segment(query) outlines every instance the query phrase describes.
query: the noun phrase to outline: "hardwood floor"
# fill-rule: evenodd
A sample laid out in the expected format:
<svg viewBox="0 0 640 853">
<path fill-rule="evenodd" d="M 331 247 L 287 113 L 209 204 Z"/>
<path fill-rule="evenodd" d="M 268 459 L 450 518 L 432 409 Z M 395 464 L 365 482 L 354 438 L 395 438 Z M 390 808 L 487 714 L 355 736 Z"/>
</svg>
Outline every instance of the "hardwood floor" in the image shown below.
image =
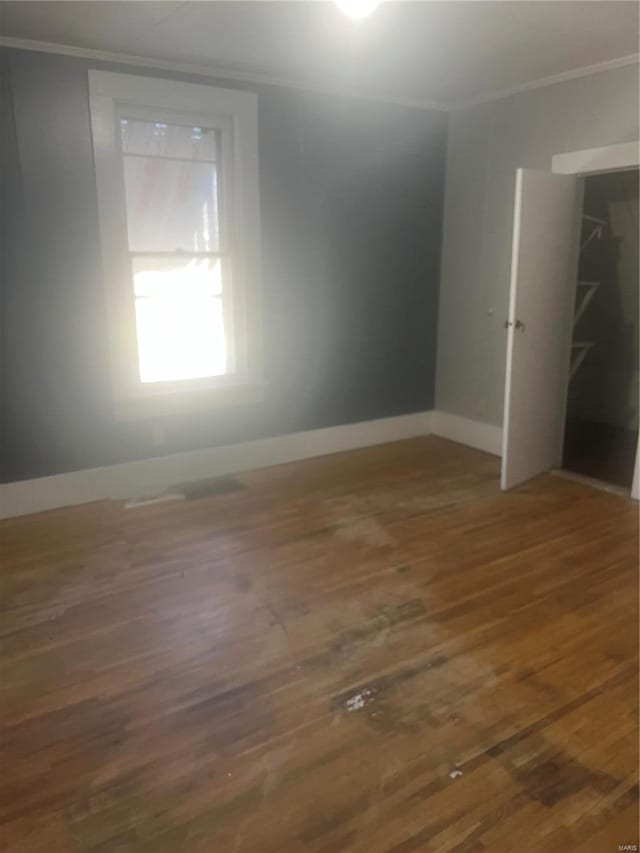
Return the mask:
<svg viewBox="0 0 640 853">
<path fill-rule="evenodd" d="M 549 475 L 507 495 L 499 493 L 497 459 L 433 437 L 287 465 L 238 477 L 241 488 L 196 500 L 131 510 L 106 501 L 3 523 L 1 839 L 9 853 L 275 853 L 548 852 L 605 853 L 638 842 L 638 509 L 630 500 Z"/>
</svg>

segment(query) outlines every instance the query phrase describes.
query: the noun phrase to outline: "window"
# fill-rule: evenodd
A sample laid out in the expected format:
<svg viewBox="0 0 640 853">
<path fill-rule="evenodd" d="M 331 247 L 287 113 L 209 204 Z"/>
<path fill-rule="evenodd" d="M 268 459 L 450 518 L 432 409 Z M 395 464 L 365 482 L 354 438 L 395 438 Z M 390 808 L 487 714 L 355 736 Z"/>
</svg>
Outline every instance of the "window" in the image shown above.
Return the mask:
<svg viewBox="0 0 640 853">
<path fill-rule="evenodd" d="M 123 417 L 151 416 L 178 410 L 260 400 L 259 253 L 259 208 L 257 162 L 257 102 L 253 94 L 150 78 L 91 71 L 89 75 L 93 135 L 108 313 L 113 382 L 118 414 Z"/>
</svg>

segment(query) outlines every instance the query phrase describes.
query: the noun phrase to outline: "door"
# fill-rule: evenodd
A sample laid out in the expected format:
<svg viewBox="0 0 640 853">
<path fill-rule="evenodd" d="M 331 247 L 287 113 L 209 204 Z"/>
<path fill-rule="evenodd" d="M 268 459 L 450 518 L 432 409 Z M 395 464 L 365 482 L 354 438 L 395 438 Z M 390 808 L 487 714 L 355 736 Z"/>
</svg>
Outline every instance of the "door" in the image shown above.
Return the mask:
<svg viewBox="0 0 640 853">
<path fill-rule="evenodd" d="M 516 175 L 516 186 L 509 314 L 507 324 L 507 353 L 501 483 L 502 489 L 509 489 L 561 464 L 562 433 L 570 354 L 573 305 L 575 290 L 580 192 L 577 177 L 518 168 Z"/>
</svg>

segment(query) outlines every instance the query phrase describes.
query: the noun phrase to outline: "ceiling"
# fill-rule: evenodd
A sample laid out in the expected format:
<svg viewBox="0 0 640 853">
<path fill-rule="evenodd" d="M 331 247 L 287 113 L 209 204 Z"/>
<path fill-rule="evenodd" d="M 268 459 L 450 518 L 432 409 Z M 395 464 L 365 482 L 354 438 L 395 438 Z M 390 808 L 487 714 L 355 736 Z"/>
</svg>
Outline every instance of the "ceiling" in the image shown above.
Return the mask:
<svg viewBox="0 0 640 853">
<path fill-rule="evenodd" d="M 4 2 L 0 3 L 0 32 L 1 36 L 58 43 L 87 49 L 130 54 L 165 62 L 192 64 L 225 70 L 231 74 L 262 77 L 309 87 L 344 90 L 385 99 L 451 107 L 526 87 L 539 80 L 573 73 L 582 68 L 615 61 L 638 52 L 638 4 L 634 2 L 539 2 L 485 2 L 481 0 L 449 2 L 385 2 L 367 19 L 355 22 L 343 15 L 332 2 L 281 2 L 234 0 L 223 2 Z"/>
</svg>

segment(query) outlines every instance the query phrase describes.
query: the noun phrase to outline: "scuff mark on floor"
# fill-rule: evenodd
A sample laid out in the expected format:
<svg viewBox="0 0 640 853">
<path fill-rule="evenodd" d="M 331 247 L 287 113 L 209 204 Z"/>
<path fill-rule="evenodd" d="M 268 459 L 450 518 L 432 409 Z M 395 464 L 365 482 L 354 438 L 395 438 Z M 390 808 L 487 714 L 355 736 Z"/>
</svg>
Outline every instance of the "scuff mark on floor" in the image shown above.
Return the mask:
<svg viewBox="0 0 640 853">
<path fill-rule="evenodd" d="M 345 700 L 344 706 L 347 712 L 354 712 L 363 709 L 367 704 L 375 699 L 374 690 L 366 688 Z"/>
<path fill-rule="evenodd" d="M 398 543 L 375 518 L 368 517 L 352 514 L 341 519 L 335 530 L 335 535 L 346 542 L 362 544 L 372 547 L 391 547 Z"/>
</svg>

